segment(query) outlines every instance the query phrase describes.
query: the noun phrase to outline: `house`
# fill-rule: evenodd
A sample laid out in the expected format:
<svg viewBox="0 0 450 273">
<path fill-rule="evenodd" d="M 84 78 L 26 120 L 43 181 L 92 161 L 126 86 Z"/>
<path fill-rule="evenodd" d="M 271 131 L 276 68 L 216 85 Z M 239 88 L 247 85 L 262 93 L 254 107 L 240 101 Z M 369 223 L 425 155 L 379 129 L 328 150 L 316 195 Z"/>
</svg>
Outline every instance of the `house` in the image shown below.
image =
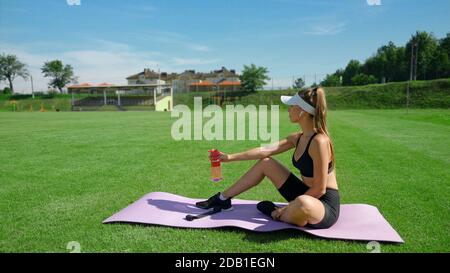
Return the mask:
<svg viewBox="0 0 450 273">
<path fill-rule="evenodd" d="M 150 83 L 156 79 L 159 79 L 159 74 L 154 72 L 147 69 L 144 69 L 144 71 L 137 74 L 132 75 L 126 78 L 128 85 L 143 84 Z"/>
<path fill-rule="evenodd" d="M 155 71 L 146 68 L 144 71 L 126 78 L 129 85 L 148 84 L 164 84 L 171 85 L 173 89 L 173 92 L 188 92 L 203 91 L 220 90 L 235 91 L 240 89 L 240 80 L 238 75 L 235 70 L 229 70 L 223 67 L 221 69 L 208 72 L 209 73 L 197 72 L 194 70 L 186 70 L 181 73 L 171 73 L 163 72 L 159 73 Z"/>
</svg>

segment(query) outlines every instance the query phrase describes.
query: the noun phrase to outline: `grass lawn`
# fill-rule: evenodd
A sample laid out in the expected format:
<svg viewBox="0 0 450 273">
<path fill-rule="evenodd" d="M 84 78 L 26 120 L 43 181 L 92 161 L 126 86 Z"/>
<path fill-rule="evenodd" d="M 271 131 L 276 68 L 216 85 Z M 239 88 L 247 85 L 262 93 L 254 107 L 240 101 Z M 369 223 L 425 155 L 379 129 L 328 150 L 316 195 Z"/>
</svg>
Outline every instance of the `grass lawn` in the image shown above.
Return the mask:
<svg viewBox="0 0 450 273">
<path fill-rule="evenodd" d="M 368 252 L 365 242 L 358 242 L 320 239 L 294 230 L 271 233 L 256 233 L 233 228 L 215 229 L 183 229 L 166 227 L 122 224 L 102 225 L 103 220 L 149 192 L 164 191 L 195 198 L 205 198 L 230 185 L 255 162 L 250 161 L 229 163 L 223 166 L 225 181 L 215 184 L 209 181 L 209 165 L 207 150 L 215 146 L 227 153 L 237 152 L 260 145 L 255 141 L 178 141 L 171 140 L 170 130 L 173 120 L 169 113 L 145 112 L 32 112 L 4 113 L 0 114 L 0 171 L 0 252 L 67 252 L 67 242 L 74 241 L 81 243 L 81 252 Z M 329 126 L 334 139 L 337 162 L 337 175 L 343 203 L 365 203 L 377 206 L 385 217 L 406 241 L 405 245 L 381 244 L 381 252 L 450 252 L 450 110 L 400 110 L 347 110 L 329 112 Z M 238 197 L 246 199 L 284 201 L 267 179 L 258 186 Z M 288 121 L 287 112 L 280 114 L 280 138 L 299 129 Z M 275 156 L 292 170 L 291 151 Z"/>
</svg>

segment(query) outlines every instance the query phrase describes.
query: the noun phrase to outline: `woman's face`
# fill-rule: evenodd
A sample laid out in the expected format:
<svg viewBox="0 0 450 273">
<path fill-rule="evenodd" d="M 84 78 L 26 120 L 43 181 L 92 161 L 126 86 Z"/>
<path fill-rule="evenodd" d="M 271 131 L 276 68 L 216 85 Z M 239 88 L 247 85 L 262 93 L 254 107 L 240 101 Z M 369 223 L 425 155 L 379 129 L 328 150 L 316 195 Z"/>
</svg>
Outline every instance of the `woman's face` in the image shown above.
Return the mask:
<svg viewBox="0 0 450 273">
<path fill-rule="evenodd" d="M 294 123 L 298 123 L 305 115 L 304 111 L 298 106 L 296 105 L 290 105 L 288 109 L 290 121 Z"/>
</svg>

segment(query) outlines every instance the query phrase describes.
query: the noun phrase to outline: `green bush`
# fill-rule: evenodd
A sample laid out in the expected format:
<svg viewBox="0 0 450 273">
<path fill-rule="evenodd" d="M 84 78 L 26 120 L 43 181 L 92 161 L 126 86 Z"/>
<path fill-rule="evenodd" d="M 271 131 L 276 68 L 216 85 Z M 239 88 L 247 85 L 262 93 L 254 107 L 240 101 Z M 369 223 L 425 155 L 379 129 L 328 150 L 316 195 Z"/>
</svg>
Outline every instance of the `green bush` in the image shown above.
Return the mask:
<svg viewBox="0 0 450 273">
<path fill-rule="evenodd" d="M 328 87 L 324 87 L 327 95 L 327 102 L 329 109 L 370 109 L 399 108 L 406 107 L 406 96 L 407 82 L 394 82 L 385 84 L 375 84 L 360 86 Z M 411 83 L 410 88 L 410 99 L 409 106 L 415 108 L 450 108 L 450 79 L 439 79 L 441 80 L 423 81 L 416 81 Z M 229 92 L 226 93 L 227 100 L 223 101 L 223 105 L 230 104 L 240 104 L 244 105 L 255 104 L 263 104 L 267 105 L 276 104 L 283 108 L 287 108 L 280 101 L 280 95 L 293 95 L 297 91 L 292 90 L 263 91 L 259 91 L 249 94 L 244 94 Z M 210 97 L 218 94 L 211 91 L 212 92 L 179 93 L 175 95 L 174 104 L 184 104 L 193 107 L 193 99 L 196 95 L 202 97 L 203 107 L 207 106 L 211 101 Z"/>
<path fill-rule="evenodd" d="M 3 94 L 7 95 L 12 94 L 12 92 L 10 88 L 9 87 L 5 87 L 0 93 Z"/>
<path fill-rule="evenodd" d="M 351 80 L 352 85 L 356 86 L 357 85 L 364 85 L 373 84 L 377 83 L 377 79 L 372 75 L 368 75 L 361 73 L 353 77 Z"/>
</svg>

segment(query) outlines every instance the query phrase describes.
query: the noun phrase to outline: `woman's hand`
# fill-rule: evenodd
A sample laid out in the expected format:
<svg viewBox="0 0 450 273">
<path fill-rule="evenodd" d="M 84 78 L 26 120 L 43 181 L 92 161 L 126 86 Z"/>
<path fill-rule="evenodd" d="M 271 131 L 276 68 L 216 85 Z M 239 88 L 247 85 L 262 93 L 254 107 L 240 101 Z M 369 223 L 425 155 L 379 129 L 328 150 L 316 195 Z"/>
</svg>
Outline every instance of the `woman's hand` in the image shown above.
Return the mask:
<svg viewBox="0 0 450 273">
<path fill-rule="evenodd" d="M 230 161 L 230 157 L 229 155 L 222 152 L 219 152 L 220 154 L 218 158 L 219 158 L 220 162 L 230 162 L 231 160 Z M 210 153 L 209 158 L 211 161 L 213 158 Z M 216 159 L 215 157 L 214 159 Z"/>
</svg>

